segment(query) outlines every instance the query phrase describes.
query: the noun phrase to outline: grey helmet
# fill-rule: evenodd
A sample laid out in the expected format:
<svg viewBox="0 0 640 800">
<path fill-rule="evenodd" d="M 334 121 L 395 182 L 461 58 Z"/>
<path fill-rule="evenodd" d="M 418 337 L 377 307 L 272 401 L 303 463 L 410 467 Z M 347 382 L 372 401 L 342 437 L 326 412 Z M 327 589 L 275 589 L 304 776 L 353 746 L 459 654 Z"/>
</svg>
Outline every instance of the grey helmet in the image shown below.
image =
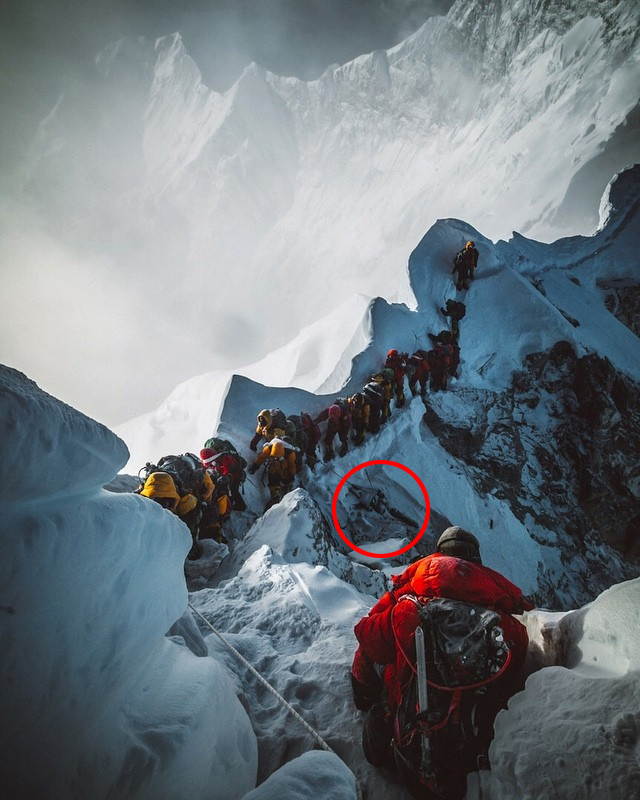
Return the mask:
<svg viewBox="0 0 640 800">
<path fill-rule="evenodd" d="M 477 564 L 482 564 L 480 553 L 480 547 L 478 539 L 472 534 L 459 526 L 451 526 L 444 531 L 439 538 L 436 547 L 436 551 L 451 556 L 458 557 Z"/>
</svg>

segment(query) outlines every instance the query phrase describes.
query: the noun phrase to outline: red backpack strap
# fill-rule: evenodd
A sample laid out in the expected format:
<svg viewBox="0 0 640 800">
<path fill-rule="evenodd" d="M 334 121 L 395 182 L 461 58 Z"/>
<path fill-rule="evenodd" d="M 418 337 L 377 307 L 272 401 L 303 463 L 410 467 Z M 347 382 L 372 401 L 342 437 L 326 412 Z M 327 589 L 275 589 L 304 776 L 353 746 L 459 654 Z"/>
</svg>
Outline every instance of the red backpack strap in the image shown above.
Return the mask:
<svg viewBox="0 0 640 800">
<path fill-rule="evenodd" d="M 398 608 L 403 601 L 411 602 L 419 608 L 423 605 L 415 595 L 406 594 L 397 599 L 396 603 L 393 607 L 391 613 L 391 624 L 397 649 L 401 654 L 413 673 L 416 674 L 417 670 L 414 661 L 410 658 L 399 639 L 397 635 L 396 629 L 393 618 L 397 608 Z"/>
</svg>

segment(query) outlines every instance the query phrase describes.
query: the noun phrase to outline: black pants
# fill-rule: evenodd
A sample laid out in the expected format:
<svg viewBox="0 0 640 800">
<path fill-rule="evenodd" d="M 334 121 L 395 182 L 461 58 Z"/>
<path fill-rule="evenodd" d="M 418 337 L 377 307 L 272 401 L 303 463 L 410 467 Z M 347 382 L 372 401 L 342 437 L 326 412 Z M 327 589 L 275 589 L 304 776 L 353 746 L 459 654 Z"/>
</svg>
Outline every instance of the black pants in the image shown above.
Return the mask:
<svg viewBox="0 0 640 800">
<path fill-rule="evenodd" d="M 395 762 L 391 744 L 393 736 L 393 716 L 385 702 L 379 702 L 372 705 L 365 718 L 362 736 L 362 746 L 367 761 L 377 767 L 384 767 L 395 771 Z"/>
</svg>

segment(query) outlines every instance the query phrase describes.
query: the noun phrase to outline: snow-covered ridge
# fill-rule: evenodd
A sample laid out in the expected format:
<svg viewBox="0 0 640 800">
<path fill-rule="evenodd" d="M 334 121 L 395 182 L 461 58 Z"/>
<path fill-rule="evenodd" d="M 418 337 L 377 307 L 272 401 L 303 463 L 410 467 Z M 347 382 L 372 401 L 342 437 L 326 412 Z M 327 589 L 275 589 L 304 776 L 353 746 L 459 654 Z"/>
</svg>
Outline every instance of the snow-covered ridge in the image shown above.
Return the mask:
<svg viewBox="0 0 640 800">
<path fill-rule="evenodd" d="M 579 476 L 601 511 L 640 496 L 635 463 L 626 451 L 638 429 L 639 339 L 607 302 L 638 286 L 638 168 L 617 176 L 603 202 L 598 234 L 545 243 L 520 235 L 493 243 L 512 227 L 544 239 L 595 229 L 599 191 L 622 164 L 637 162 L 638 4 L 631 2 L 461 2 L 446 19 L 435 20 L 395 49 L 364 56 L 310 84 L 270 75 L 255 64 L 222 96 L 208 90 L 178 37 L 120 43 L 102 58 L 85 95 L 66 94 L 42 128 L 21 202 L 44 213 L 29 217 L 30 267 L 39 278 L 28 297 L 32 332 L 53 285 L 83 287 L 89 268 L 138 291 L 137 302 L 115 303 L 118 323 L 103 332 L 136 362 L 136 380 L 179 363 L 188 377 L 156 411 L 119 429 L 123 440 L 42 392 L 14 369 L 0 369 L 3 498 L 0 621 L 0 702 L 7 720 L 0 735 L 0 784 L 16 799 L 57 798 L 270 800 L 274 797 L 353 800 L 355 773 L 369 800 L 400 800 L 402 789 L 363 761 L 360 716 L 352 707 L 347 670 L 355 647 L 352 629 L 397 565 L 354 563 L 327 526 L 328 508 L 339 475 L 361 460 L 387 456 L 422 475 L 432 500 L 431 524 L 420 546 L 427 552 L 446 523 L 457 522 L 479 533 L 485 561 L 554 608 L 576 608 L 635 569 L 585 526 L 572 539 L 554 492 L 573 498 L 556 473 L 568 461 L 583 464 L 586 451 L 554 414 L 576 403 L 573 361 L 594 372 L 591 444 L 606 443 L 614 473 L 607 485 L 594 468 Z M 259 408 L 279 405 L 288 413 L 318 410 L 337 394 L 358 389 L 392 346 L 412 351 L 447 324 L 437 309 L 451 294 L 451 255 L 471 236 L 482 252 L 478 276 L 466 298 L 460 379 L 430 400 L 430 415 L 416 397 L 363 447 L 328 466 L 251 525 L 265 498 L 258 480 L 246 489 L 250 512 L 235 522 L 242 539 L 216 574 L 224 548 L 211 543 L 212 559 L 186 566 L 195 604 L 323 735 L 342 757 L 307 752 L 313 743 L 204 627 L 201 634 L 187 614 L 183 563 L 190 539 L 176 519 L 143 498 L 100 490 L 131 455 L 128 472 L 166 452 L 196 451 L 217 428 L 245 449 Z M 640 583 L 636 580 L 615 586 L 575 613 L 535 611 L 527 619 L 537 671 L 499 719 L 484 794 L 490 798 L 632 797 L 637 785 L 640 691 L 637 636 Z M 83 266 L 47 272 L 44 230 Z M 214 350 L 235 347 L 246 367 L 205 371 Z M 380 472 L 385 491 L 419 511 L 417 499 Z M 154 324 L 117 336 L 126 317 L 141 318 L 151 308 Z M 575 442 L 575 452 L 552 461 L 554 440 Z M 89 329 L 95 332 L 96 302 L 85 303 Z M 247 356 L 258 339 L 270 357 Z M 455 449 L 457 434 L 477 452 Z M 105 391 L 119 392 L 111 369 Z M 535 435 L 555 439 L 538 450 Z M 279 328 L 278 348 L 266 337 Z"/>
<path fill-rule="evenodd" d="M 639 284 L 637 261 L 631 257 L 638 228 L 638 167 L 613 180 L 607 194 L 611 212 L 605 226 L 593 237 L 575 237 L 549 245 L 519 237 L 494 244 L 461 220 L 440 220 L 424 237 L 410 258 L 409 275 L 418 306 L 413 310 L 378 299 L 370 305 L 360 330 L 361 348 L 343 366 L 344 382 L 328 394 L 255 382 L 249 375 L 205 375 L 185 386 L 150 419 L 128 429 L 133 455 L 131 471 L 168 450 L 196 450 L 214 432 L 230 438 L 250 461 L 248 443 L 259 408 L 279 406 L 288 414 L 319 411 L 339 395 L 358 391 L 383 362 L 389 347 L 410 351 L 431 345 L 426 335 L 445 327 L 439 308 L 451 291 L 451 254 L 470 237 L 480 250 L 480 264 L 472 287 L 464 298 L 468 308 L 459 335 L 462 360 L 458 377 L 447 392 L 428 397 L 426 411 L 417 397 L 385 430 L 345 456 L 337 466 L 340 476 L 356 465 L 387 452 L 421 476 L 428 488 L 435 521 L 457 522 L 475 531 L 490 526 L 479 534 L 489 562 L 544 602 L 567 609 L 590 598 L 613 578 L 619 581 L 636 574 L 620 553 L 634 547 L 626 522 L 638 493 L 633 450 L 639 434 L 635 396 L 640 376 L 640 351 L 637 336 L 609 311 L 607 286 L 612 280 L 621 290 Z M 331 486 L 336 467 L 321 469 L 328 485 L 314 480 L 312 494 L 326 518 L 330 519 Z M 217 421 L 208 428 L 205 414 L 214 382 L 224 379 L 225 392 Z M 299 340 L 299 351 L 284 351 L 271 357 L 301 363 L 318 340 Z M 517 562 L 500 546 L 504 538 L 521 542 Z M 310 328 L 307 334 L 337 337 L 341 334 L 329 326 Z M 260 490 L 250 486 L 251 503 L 261 505 Z M 423 546 L 427 552 L 436 530 L 431 526 Z M 384 490 L 395 492 L 391 481 Z"/>
<path fill-rule="evenodd" d="M 339 461 L 340 473 L 387 450 L 425 479 L 437 518 L 455 521 L 475 531 L 488 513 L 494 534 L 479 534 L 491 564 L 546 602 L 568 607 L 589 597 L 615 574 L 620 581 L 632 574 L 618 554 L 601 548 L 603 540 L 620 549 L 626 542 L 624 525 L 617 525 L 597 498 L 612 469 L 618 476 L 619 487 L 608 498 L 626 516 L 627 499 L 638 492 L 627 445 L 637 439 L 637 410 L 631 398 L 640 378 L 640 353 L 637 337 L 607 309 L 603 281 L 615 280 L 638 284 L 636 263 L 627 259 L 637 227 L 639 186 L 637 168 L 613 180 L 608 195 L 612 211 L 606 225 L 594 237 L 577 237 L 548 245 L 518 237 L 495 244 L 459 220 L 441 220 L 427 233 L 410 258 L 409 275 L 418 306 L 413 310 L 378 299 L 367 309 L 360 350 L 352 356 L 343 383 L 328 394 L 255 382 L 249 375 L 204 375 L 183 387 L 147 421 L 132 424 L 127 433 L 134 454 L 129 472 L 168 451 L 196 450 L 215 432 L 233 440 L 249 461 L 253 457 L 247 446 L 259 408 L 279 406 L 288 414 L 320 411 L 338 394 L 356 392 L 381 365 L 390 346 L 408 351 L 431 346 L 426 334 L 445 327 L 439 308 L 451 291 L 451 256 L 466 239 L 473 238 L 480 250 L 480 264 L 473 285 L 465 297 L 467 313 L 460 328 L 461 366 L 450 392 L 430 397 L 425 411 L 417 397 L 391 426 Z M 504 560 L 498 543 L 502 536 L 520 537 L 523 561 Z M 225 380 L 219 418 L 209 424 L 206 415 L 215 382 Z M 329 520 L 331 489 L 314 481 L 313 497 Z M 329 326 L 310 328 L 307 334 L 337 337 L 341 334 Z M 579 499 L 588 479 L 596 494 L 591 503 Z M 599 466 L 593 468 L 574 454 L 593 452 Z M 271 358 L 299 362 L 295 351 L 284 351 Z M 611 449 L 605 440 L 624 435 L 626 445 Z M 316 340 L 299 340 L 300 354 L 309 353 Z M 460 461 L 470 470 L 465 477 L 451 476 Z M 553 451 L 555 441 L 564 443 L 569 454 Z M 450 446 L 448 440 L 457 436 L 469 446 Z M 253 504 L 261 504 L 260 492 L 249 489 Z M 620 408 L 625 412 L 624 426 L 618 423 Z M 578 536 L 582 555 L 574 556 Z M 566 561 L 571 561 L 570 578 L 566 578 Z M 595 407 L 586 409 L 590 396 Z"/>
<path fill-rule="evenodd" d="M 0 366 L 1 394 L 0 437 L 3 443 L 3 456 L 0 462 L 0 497 L 6 516 L 31 503 L 53 502 L 57 498 L 64 500 L 75 494 L 84 495 L 94 493 L 126 463 L 129 455 L 125 444 L 105 427 L 78 414 L 75 410 L 43 392 L 22 374 L 7 367 Z M 60 463 L 65 464 L 65 470 L 59 470 Z M 46 419 L 46 425 L 41 424 L 40 419 Z"/>
</svg>

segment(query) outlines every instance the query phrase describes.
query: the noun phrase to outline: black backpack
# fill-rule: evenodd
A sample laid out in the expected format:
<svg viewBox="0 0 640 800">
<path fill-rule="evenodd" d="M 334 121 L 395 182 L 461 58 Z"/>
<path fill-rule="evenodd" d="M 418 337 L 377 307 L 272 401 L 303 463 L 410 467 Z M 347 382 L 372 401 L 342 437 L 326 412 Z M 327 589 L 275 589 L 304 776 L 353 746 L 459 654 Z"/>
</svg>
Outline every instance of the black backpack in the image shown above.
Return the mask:
<svg viewBox="0 0 640 800">
<path fill-rule="evenodd" d="M 277 428 L 283 431 L 286 431 L 286 418 L 284 413 L 281 409 L 277 408 L 270 409 L 272 421 L 271 428 Z"/>
<path fill-rule="evenodd" d="M 156 465 L 148 462 L 140 472 L 139 477 L 143 485 L 147 478 L 154 472 L 165 472 L 173 478 L 177 490 L 180 495 L 193 494 L 200 499 L 203 492 L 204 475 L 205 471 L 199 458 L 194 453 L 186 453 L 181 455 L 171 455 L 163 456 Z"/>
<path fill-rule="evenodd" d="M 420 606 L 419 619 L 423 637 L 426 672 L 426 709 L 420 709 L 417 666 L 404 693 L 394 721 L 393 751 L 400 774 L 410 790 L 420 797 L 426 787 L 437 796 L 463 796 L 467 774 L 483 765 L 493 731 L 493 721 L 504 700 L 505 691 L 500 680 L 511 661 L 511 653 L 504 639 L 499 614 L 484 607 L 446 598 L 435 598 Z M 419 602 L 413 598 L 407 598 L 407 602 Z"/>
<path fill-rule="evenodd" d="M 384 399 L 384 388 L 378 383 L 374 381 L 371 381 L 365 385 L 362 392 L 369 401 L 379 408 L 382 404 Z"/>
<path fill-rule="evenodd" d="M 293 440 L 295 445 L 299 448 L 301 452 L 306 452 L 308 441 L 308 437 L 303 425 L 302 419 L 300 415 L 290 415 L 287 419 L 288 427 L 287 432 Z"/>
</svg>

